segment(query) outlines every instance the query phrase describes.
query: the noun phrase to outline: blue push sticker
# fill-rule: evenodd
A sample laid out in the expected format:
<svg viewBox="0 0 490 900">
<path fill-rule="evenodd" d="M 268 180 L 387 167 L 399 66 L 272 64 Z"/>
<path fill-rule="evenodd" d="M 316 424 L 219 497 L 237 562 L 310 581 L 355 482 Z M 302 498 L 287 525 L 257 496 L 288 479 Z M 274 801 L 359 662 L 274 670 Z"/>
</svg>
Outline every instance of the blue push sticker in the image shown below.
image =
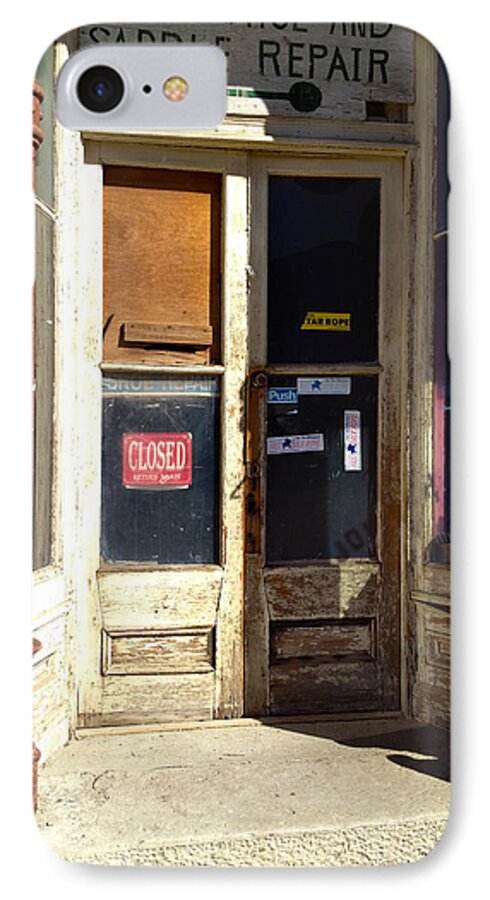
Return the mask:
<svg viewBox="0 0 490 900">
<path fill-rule="evenodd" d="M 293 387 L 279 387 L 275 388 L 269 388 L 267 392 L 267 402 L 271 404 L 277 403 L 286 404 L 297 403 L 297 389 Z"/>
</svg>

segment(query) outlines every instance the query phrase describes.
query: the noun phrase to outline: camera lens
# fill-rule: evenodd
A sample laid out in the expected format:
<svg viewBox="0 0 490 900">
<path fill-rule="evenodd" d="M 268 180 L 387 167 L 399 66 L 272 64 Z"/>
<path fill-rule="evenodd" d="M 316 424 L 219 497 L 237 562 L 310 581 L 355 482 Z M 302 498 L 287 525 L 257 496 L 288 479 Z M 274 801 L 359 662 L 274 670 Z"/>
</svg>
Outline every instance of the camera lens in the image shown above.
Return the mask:
<svg viewBox="0 0 490 900">
<path fill-rule="evenodd" d="M 78 98 L 82 105 L 91 111 L 99 113 L 107 112 L 115 108 L 120 102 L 124 93 L 124 84 L 118 72 L 107 66 L 99 65 L 86 70 L 81 76 L 77 85 L 77 92 Z"/>
</svg>

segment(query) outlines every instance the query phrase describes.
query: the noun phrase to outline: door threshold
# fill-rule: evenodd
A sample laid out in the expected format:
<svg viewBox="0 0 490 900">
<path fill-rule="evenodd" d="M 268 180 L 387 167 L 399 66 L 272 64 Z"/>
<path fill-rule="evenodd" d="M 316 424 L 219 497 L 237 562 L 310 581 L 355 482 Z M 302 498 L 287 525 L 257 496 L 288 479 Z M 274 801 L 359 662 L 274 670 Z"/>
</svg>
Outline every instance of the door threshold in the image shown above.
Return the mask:
<svg viewBox="0 0 490 900">
<path fill-rule="evenodd" d="M 391 720 L 400 719 L 406 721 L 406 718 L 401 711 L 374 711 L 372 712 L 317 714 L 286 716 L 249 717 L 195 721 L 168 722 L 162 723 L 154 722 L 131 724 L 107 725 L 100 725 L 92 727 L 82 726 L 75 729 L 74 737 L 76 740 L 99 735 L 113 735 L 184 731 L 220 728 L 255 727 L 320 722 L 351 722 L 371 720 Z"/>
</svg>

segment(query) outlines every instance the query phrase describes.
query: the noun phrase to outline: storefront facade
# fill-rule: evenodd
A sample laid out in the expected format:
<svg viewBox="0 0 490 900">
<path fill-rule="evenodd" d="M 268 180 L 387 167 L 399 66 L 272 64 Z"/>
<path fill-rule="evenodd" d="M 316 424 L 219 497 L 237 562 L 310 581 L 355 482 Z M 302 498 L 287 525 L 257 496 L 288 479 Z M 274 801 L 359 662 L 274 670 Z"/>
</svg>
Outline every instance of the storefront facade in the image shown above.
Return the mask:
<svg viewBox="0 0 490 900">
<path fill-rule="evenodd" d="M 46 754 L 78 728 L 156 726 L 160 723 L 238 718 L 401 714 L 444 725 L 448 721 L 449 609 L 445 315 L 445 77 L 436 52 L 422 37 L 388 25 L 95 26 L 62 38 L 54 50 L 55 70 L 79 46 L 108 41 L 208 40 L 229 52 L 229 110 L 223 124 L 211 133 L 76 134 L 54 127 L 53 275 L 55 314 L 50 549 L 35 575 L 35 632 L 45 647 L 33 660 L 40 685 L 50 674 L 54 700 L 36 715 L 35 738 Z M 49 207 L 40 197 L 39 214 L 49 217 Z"/>
</svg>

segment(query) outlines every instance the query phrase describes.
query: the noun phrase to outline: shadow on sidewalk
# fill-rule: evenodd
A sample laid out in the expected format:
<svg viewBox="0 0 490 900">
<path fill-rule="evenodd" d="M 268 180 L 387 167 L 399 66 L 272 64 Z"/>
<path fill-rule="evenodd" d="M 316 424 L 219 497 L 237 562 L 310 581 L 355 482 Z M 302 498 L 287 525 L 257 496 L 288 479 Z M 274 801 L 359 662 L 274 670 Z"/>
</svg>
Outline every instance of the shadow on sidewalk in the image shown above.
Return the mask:
<svg viewBox="0 0 490 900">
<path fill-rule="evenodd" d="M 386 721 L 383 727 L 377 728 L 375 723 L 352 722 L 340 723 L 316 722 L 296 723 L 274 723 L 274 727 L 312 735 L 331 740 L 343 745 L 355 748 L 378 748 L 396 752 L 387 753 L 386 758 L 395 764 L 446 782 L 450 782 L 450 749 L 449 734 L 446 730 L 434 726 L 421 724 L 406 728 L 394 728 L 388 731 Z M 359 735 L 361 731 L 368 732 Z M 347 736 L 350 731 L 352 736 Z"/>
</svg>

